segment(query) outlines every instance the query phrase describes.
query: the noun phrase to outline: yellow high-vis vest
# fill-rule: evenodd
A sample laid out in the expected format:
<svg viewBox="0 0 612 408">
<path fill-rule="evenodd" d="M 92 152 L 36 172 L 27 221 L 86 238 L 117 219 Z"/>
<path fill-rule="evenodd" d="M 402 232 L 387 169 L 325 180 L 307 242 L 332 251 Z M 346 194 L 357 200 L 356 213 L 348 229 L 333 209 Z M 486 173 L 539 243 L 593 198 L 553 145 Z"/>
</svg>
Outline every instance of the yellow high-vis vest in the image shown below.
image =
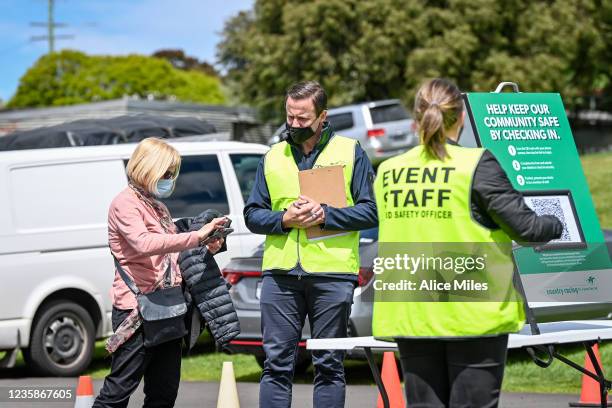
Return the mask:
<svg viewBox="0 0 612 408">
<path fill-rule="evenodd" d="M 423 146 L 418 146 L 405 153 L 383 162 L 379 167 L 374 185 L 379 221 L 379 247 L 389 243 L 486 243 L 492 243 L 486 248 L 504 248 L 494 253 L 493 265 L 501 266 L 502 291 L 506 296 L 497 301 L 467 302 L 429 302 L 376 301 L 374 305 L 372 329 L 375 337 L 383 339 L 409 337 L 453 337 L 491 335 L 515 332 L 521 329 L 525 320 L 523 304 L 512 284 L 511 238 L 500 229 L 491 230 L 482 226 L 472 218 L 471 205 L 472 176 L 485 149 L 467 148 L 447 144 L 446 148 L 449 156 L 443 161 L 433 158 L 427 154 Z"/>
<path fill-rule="evenodd" d="M 292 228 L 288 234 L 266 235 L 262 270 L 291 270 L 300 264 L 303 270 L 309 273 L 323 272 L 328 273 L 359 273 L 359 231 L 352 231 L 316 240 L 308 240 L 304 229 Z M 298 175 L 299 170 L 296 164 L 289 144 L 284 141 L 272 146 L 265 157 L 264 172 L 273 211 L 281 211 L 287 209 L 300 195 Z M 351 192 L 351 185 L 354 163 L 356 140 L 334 135 L 317 157 L 313 168 L 339 165 L 343 166 L 347 206 L 354 204 Z"/>
</svg>

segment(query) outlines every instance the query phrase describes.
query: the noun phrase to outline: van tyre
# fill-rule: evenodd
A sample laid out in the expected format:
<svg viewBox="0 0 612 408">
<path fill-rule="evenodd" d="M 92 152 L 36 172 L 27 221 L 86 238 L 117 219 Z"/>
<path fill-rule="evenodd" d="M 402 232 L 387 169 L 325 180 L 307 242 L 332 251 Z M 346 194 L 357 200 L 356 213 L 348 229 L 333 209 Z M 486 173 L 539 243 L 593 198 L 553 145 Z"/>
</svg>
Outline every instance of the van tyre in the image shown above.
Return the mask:
<svg viewBox="0 0 612 408">
<path fill-rule="evenodd" d="M 67 301 L 55 301 L 42 306 L 41 314 L 36 318 L 31 334 L 29 349 L 24 350 L 24 357 L 30 369 L 39 375 L 56 376 L 75 376 L 81 374 L 88 366 L 92 360 L 95 338 L 95 332 L 92 318 L 84 308 L 75 303 Z"/>
</svg>

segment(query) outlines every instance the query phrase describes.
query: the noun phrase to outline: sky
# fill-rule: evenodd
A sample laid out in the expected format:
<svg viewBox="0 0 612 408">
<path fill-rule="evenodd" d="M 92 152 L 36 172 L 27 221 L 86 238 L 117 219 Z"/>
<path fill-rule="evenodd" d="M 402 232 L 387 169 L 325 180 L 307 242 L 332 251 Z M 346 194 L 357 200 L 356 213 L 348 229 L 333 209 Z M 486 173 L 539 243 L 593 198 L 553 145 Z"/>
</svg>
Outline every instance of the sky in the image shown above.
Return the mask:
<svg viewBox="0 0 612 408">
<path fill-rule="evenodd" d="M 252 8 L 254 0 L 55 0 L 54 18 L 57 23 L 66 23 L 69 27 L 56 29 L 56 35 L 75 35 L 74 39 L 56 40 L 55 50 L 67 48 L 80 50 L 89 54 L 103 54 L 122 55 L 131 53 L 150 54 L 162 48 L 181 48 L 189 55 L 214 63 L 217 45 L 225 20 L 241 11 Z M 0 97 L 5 103 L 15 92 L 20 78 L 37 59 L 48 51 L 47 41 L 30 42 L 32 36 L 46 35 L 46 28 L 31 26 L 30 22 L 47 22 L 48 0 L 0 0 Z"/>
</svg>

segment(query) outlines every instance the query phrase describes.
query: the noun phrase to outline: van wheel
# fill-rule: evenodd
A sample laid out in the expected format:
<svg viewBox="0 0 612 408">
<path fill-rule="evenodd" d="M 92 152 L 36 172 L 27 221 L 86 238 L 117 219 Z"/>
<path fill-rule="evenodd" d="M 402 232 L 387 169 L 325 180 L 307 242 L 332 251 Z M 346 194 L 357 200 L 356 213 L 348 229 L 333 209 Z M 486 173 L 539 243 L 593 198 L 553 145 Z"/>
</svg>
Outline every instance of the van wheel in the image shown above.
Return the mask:
<svg viewBox="0 0 612 408">
<path fill-rule="evenodd" d="M 76 303 L 65 301 L 55 301 L 43 306 L 44 310 L 34 323 L 31 335 L 29 349 L 24 350 L 24 357 L 29 367 L 38 374 L 53 376 L 76 376 L 83 372 L 92 360 L 94 345 L 94 325 L 91 317 L 85 309 Z"/>
</svg>

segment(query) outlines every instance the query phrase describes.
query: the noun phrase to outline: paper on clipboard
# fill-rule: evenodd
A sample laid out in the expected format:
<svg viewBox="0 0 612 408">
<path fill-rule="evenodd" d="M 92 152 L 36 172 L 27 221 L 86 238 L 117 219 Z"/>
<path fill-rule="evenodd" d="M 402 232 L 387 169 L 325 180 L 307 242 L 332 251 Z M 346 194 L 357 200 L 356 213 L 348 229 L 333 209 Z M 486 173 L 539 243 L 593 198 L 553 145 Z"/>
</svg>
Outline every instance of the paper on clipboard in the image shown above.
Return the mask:
<svg viewBox="0 0 612 408">
<path fill-rule="evenodd" d="M 345 189 L 345 184 L 343 166 L 337 165 L 316 168 L 309 170 L 303 170 L 298 173 L 301 194 L 307 196 L 320 203 L 323 203 L 336 208 L 343 208 L 347 206 L 347 199 Z M 349 232 L 341 231 L 330 231 L 322 230 L 319 225 L 306 229 L 307 238 L 312 241 L 316 240 L 325 239 L 334 236 L 346 235 Z"/>
</svg>

